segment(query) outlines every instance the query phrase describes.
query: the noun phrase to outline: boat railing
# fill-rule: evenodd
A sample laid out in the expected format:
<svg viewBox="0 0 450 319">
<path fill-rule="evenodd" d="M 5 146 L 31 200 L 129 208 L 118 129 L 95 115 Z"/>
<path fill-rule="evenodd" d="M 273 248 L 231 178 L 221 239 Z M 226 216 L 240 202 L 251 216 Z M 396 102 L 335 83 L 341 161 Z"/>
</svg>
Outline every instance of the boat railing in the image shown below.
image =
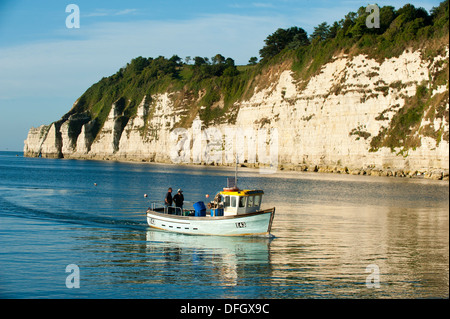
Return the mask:
<svg viewBox="0 0 450 319">
<path fill-rule="evenodd" d="M 167 206 L 164 207 L 164 212 L 165 214 L 178 215 L 182 216 L 183 210 L 181 207 Z"/>
<path fill-rule="evenodd" d="M 172 215 L 175 215 L 184 216 L 186 212 L 190 212 L 190 210 L 188 209 L 184 209 L 180 207 L 163 205 L 158 201 L 152 201 L 151 200 L 149 209 L 156 212 Z"/>
</svg>

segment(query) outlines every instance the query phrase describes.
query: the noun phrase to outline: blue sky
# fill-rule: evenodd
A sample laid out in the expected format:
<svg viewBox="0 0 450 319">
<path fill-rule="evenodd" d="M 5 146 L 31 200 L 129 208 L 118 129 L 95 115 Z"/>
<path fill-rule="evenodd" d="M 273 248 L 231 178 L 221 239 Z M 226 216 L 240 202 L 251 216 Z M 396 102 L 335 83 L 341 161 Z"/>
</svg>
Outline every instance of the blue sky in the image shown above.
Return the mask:
<svg viewBox="0 0 450 319">
<path fill-rule="evenodd" d="M 113 74 L 136 56 L 155 57 L 162 55 L 168 57 L 176 54 L 183 58 L 187 56 L 213 56 L 218 53 L 234 59 L 237 64 L 246 64 L 251 56 L 257 56 L 264 43 L 264 39 L 278 28 L 298 26 L 311 33 L 316 25 L 324 21 L 331 23 L 344 17 L 349 12 L 373 2 L 348 0 L 344 1 L 263 0 L 245 1 L 167 0 L 129 1 L 105 0 L 98 1 L 72 0 L 62 1 L 0 0 L 0 150 L 21 151 L 30 127 L 50 123 L 57 120 L 70 109 L 75 100 L 89 87 L 103 77 Z M 407 3 L 429 10 L 441 2 L 437 0 L 417 1 L 395 0 L 391 1 L 377 1 L 378 6 L 391 5 L 398 8 Z M 65 11 L 66 6 L 72 3 L 80 7 L 80 29 L 68 29 L 65 22 L 68 15 Z"/>
</svg>

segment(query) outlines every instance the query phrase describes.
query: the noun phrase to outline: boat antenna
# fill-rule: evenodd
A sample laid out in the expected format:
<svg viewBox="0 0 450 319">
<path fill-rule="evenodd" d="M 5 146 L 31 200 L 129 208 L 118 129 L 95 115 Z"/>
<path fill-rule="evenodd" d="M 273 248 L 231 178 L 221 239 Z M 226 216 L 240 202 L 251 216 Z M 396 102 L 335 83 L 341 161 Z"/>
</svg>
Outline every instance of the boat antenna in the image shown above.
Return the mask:
<svg viewBox="0 0 450 319">
<path fill-rule="evenodd" d="M 237 185 L 238 179 L 237 179 L 238 163 L 238 155 L 236 151 L 235 166 L 235 187 L 238 188 L 238 183 Z"/>
</svg>

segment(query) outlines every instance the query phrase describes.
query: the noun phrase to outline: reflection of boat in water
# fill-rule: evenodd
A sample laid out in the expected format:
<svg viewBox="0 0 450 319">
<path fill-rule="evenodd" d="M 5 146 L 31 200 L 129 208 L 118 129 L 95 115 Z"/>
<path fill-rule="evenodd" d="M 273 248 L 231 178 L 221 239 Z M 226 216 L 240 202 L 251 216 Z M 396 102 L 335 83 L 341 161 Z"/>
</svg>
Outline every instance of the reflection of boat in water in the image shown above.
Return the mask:
<svg viewBox="0 0 450 319">
<path fill-rule="evenodd" d="M 183 268 L 178 274 L 178 280 L 185 282 L 191 282 L 197 279 L 204 280 L 208 276 L 214 278 L 214 282 L 219 282 L 223 285 L 232 286 L 236 285 L 240 278 L 245 278 L 248 273 L 266 274 L 271 273 L 270 254 L 270 247 L 273 237 L 249 237 L 187 236 L 171 232 L 150 229 L 146 232 L 147 250 L 148 256 L 158 256 L 156 262 L 165 262 L 164 267 L 151 267 L 154 272 L 158 272 L 160 278 L 165 281 L 174 279 L 165 276 L 167 268 L 171 270 L 171 266 Z"/>
<path fill-rule="evenodd" d="M 275 208 L 261 210 L 260 208 L 264 192 L 261 190 L 241 190 L 236 185 L 235 180 L 229 179 L 228 187 L 219 192 L 212 201 L 205 206 L 204 202 L 198 202 L 194 204 L 194 209 L 183 209 L 176 207 L 156 207 L 155 201 L 147 211 L 147 221 L 150 227 L 178 233 L 201 235 L 242 236 L 262 236 L 269 235 L 270 233 L 275 212 Z"/>
<path fill-rule="evenodd" d="M 146 232 L 146 237 L 147 245 L 154 247 L 161 247 L 166 246 L 172 248 L 177 247 L 181 249 L 189 249 L 202 250 L 206 252 L 224 253 L 228 254 L 232 253 L 246 255 L 257 255 L 261 257 L 263 262 L 267 262 L 268 258 L 268 248 L 275 237 L 229 237 L 225 238 L 221 237 L 185 236 L 181 234 L 172 233 L 164 231 L 151 229 Z M 154 246 L 150 245 L 154 243 L 159 245 Z"/>
</svg>

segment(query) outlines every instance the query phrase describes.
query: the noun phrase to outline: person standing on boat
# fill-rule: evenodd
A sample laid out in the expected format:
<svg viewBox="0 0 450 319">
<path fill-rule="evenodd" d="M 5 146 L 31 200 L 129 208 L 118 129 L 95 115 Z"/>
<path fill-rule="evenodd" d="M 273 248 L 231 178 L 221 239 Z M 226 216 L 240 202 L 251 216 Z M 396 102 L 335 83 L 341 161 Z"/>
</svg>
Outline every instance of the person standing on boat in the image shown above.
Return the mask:
<svg viewBox="0 0 450 319">
<path fill-rule="evenodd" d="M 172 197 L 172 187 L 171 189 L 169 186 L 168 191 L 166 195 L 164 201 L 166 202 L 164 203 L 167 211 L 169 214 L 171 211 L 170 206 L 171 208 L 173 200 Z"/>
<path fill-rule="evenodd" d="M 173 200 L 175 204 L 176 207 L 181 209 L 181 214 L 183 210 L 184 195 L 183 197 L 182 190 L 180 189 L 178 189 L 177 194 L 174 195 Z"/>
</svg>

